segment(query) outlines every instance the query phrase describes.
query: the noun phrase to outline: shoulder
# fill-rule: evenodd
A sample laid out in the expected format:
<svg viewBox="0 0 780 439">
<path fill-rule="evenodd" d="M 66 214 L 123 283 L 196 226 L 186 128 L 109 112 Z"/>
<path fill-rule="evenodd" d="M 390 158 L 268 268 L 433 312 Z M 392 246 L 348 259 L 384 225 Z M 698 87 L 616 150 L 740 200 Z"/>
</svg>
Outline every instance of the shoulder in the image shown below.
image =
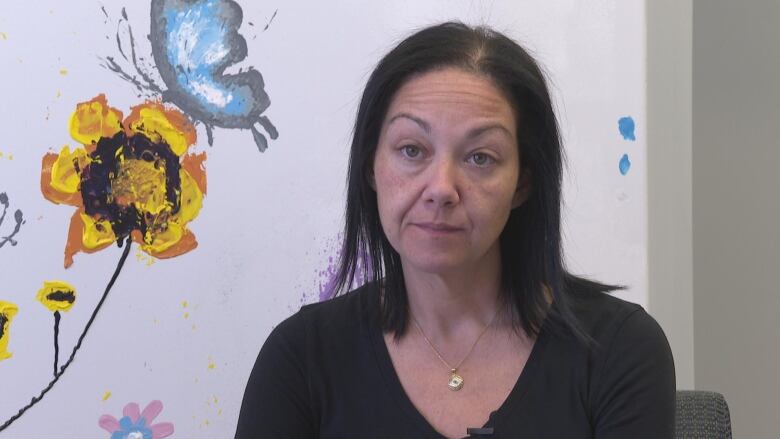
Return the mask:
<svg viewBox="0 0 780 439">
<path fill-rule="evenodd" d="M 372 287 L 366 286 L 331 300 L 303 306 L 300 310 L 274 327 L 260 350 L 246 387 L 236 437 L 256 437 L 261 431 L 273 437 L 315 437 L 318 426 L 322 402 L 320 398 L 323 374 L 343 367 L 342 361 L 350 355 L 360 336 L 363 318 L 371 297 Z"/>
<path fill-rule="evenodd" d="M 654 364 L 658 366 L 667 365 L 673 369 L 673 362 L 668 341 L 662 328 L 652 316 L 640 305 L 623 300 L 606 293 L 593 293 L 584 295 L 577 300 L 573 310 L 584 329 L 596 342 L 594 354 L 615 372 L 623 368 L 619 363 L 629 368 L 638 365 L 633 363 Z"/>
<path fill-rule="evenodd" d="M 306 393 L 301 390 L 308 388 L 312 364 L 317 364 L 318 368 L 328 366 L 323 362 L 337 362 L 340 354 L 349 353 L 363 332 L 359 329 L 364 325 L 365 315 L 370 306 L 373 289 L 370 284 L 336 298 L 323 302 L 306 305 L 273 328 L 260 349 L 252 375 L 252 377 L 276 377 L 290 383 L 297 383 L 297 393 Z M 255 387 L 266 385 L 258 378 Z"/>
<path fill-rule="evenodd" d="M 369 283 L 331 299 L 316 303 L 305 305 L 301 308 L 300 312 L 304 317 L 317 319 L 335 317 L 354 317 L 363 314 L 369 310 L 372 304 L 372 300 L 377 291 L 375 284 Z"/>
<path fill-rule="evenodd" d="M 300 345 L 307 341 L 312 342 L 312 338 L 319 340 L 334 337 L 342 337 L 351 333 L 357 333 L 364 326 L 374 311 L 374 305 L 376 290 L 373 284 L 367 284 L 342 295 L 322 302 L 304 305 L 299 311 L 284 320 L 274 328 L 268 338 L 267 342 L 276 339 L 282 339 Z"/>
<path fill-rule="evenodd" d="M 574 295 L 571 302 L 571 308 L 585 331 L 596 341 L 588 356 L 589 395 L 594 423 L 600 431 L 623 432 L 614 437 L 633 437 L 639 431 L 654 432 L 654 437 L 668 437 L 669 424 L 673 424 L 675 392 L 676 388 L 673 357 L 667 338 L 657 321 L 640 306 L 605 293 L 590 292 Z"/>
<path fill-rule="evenodd" d="M 652 341 L 657 344 L 659 349 L 669 344 L 660 326 L 652 316 L 640 305 L 618 298 L 611 294 L 597 291 L 578 291 L 568 294 L 568 305 L 582 330 L 590 336 L 596 343 L 596 350 L 602 353 L 609 350 L 615 341 Z"/>
<path fill-rule="evenodd" d="M 595 291 L 577 291 L 569 294 L 569 306 L 581 329 L 591 337 L 594 342 L 587 351 L 593 384 L 603 383 L 607 376 L 617 377 L 622 374 L 633 375 L 643 370 L 650 372 L 650 368 L 674 378 L 674 367 L 672 354 L 666 335 L 658 323 L 642 306 L 616 297 L 611 294 Z"/>
</svg>

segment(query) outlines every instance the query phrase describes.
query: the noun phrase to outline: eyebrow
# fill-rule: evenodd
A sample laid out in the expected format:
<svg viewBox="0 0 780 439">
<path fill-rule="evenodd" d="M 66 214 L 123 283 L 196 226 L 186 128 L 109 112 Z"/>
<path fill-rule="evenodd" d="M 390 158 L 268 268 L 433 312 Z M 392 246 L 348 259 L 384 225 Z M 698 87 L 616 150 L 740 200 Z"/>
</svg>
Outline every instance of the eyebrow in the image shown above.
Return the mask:
<svg viewBox="0 0 780 439">
<path fill-rule="evenodd" d="M 487 131 L 498 130 L 504 133 L 507 138 L 512 138 L 511 132 L 503 125 L 499 123 L 496 123 L 478 127 L 471 130 L 467 133 L 466 138 L 471 139 L 478 137 Z M 427 122 L 417 117 L 407 113 L 400 113 L 393 116 L 388 122 L 388 126 L 398 119 L 407 119 L 414 122 L 428 134 L 431 134 L 431 125 Z"/>
<path fill-rule="evenodd" d="M 511 132 L 503 125 L 499 123 L 496 123 L 472 129 L 467 135 L 467 138 L 472 139 L 478 137 L 484 133 L 488 131 L 494 130 L 498 130 L 502 132 L 509 139 L 513 138 Z"/>
<path fill-rule="evenodd" d="M 431 130 L 431 126 L 425 121 L 419 118 L 414 116 L 407 113 L 399 113 L 392 117 L 389 121 L 388 126 L 397 120 L 402 118 L 411 120 L 421 127 L 426 133 L 430 134 Z"/>
</svg>

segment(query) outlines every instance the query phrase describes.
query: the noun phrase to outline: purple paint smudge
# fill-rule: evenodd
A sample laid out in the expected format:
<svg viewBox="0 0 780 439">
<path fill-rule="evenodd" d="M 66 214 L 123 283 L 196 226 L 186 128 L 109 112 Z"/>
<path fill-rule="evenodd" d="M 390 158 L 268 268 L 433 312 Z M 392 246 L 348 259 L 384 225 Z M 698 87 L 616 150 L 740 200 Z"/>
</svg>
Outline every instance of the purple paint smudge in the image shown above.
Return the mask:
<svg viewBox="0 0 780 439">
<path fill-rule="evenodd" d="M 318 283 L 318 290 L 317 297 L 320 302 L 333 298 L 336 293 L 336 283 L 338 274 L 339 264 L 343 257 L 343 241 L 342 236 L 340 233 L 337 238 L 330 240 L 327 244 L 327 248 L 321 253 L 330 254 L 327 258 L 327 265 L 323 270 L 318 270 L 317 274 L 320 279 Z M 372 264 L 370 258 L 367 253 L 361 253 L 356 262 L 356 266 L 355 279 L 348 289 L 353 289 L 363 285 L 372 278 Z M 305 294 L 301 302 L 306 301 L 308 295 Z"/>
<path fill-rule="evenodd" d="M 325 281 L 319 283 L 319 301 L 324 301 L 332 298 L 335 293 L 336 281 L 338 270 L 338 265 L 333 263 L 333 258 L 332 256 L 328 258 L 329 263 L 326 269 L 319 272 L 320 278 L 325 277 Z M 343 250 L 340 250 L 337 259 L 340 261 Z"/>
</svg>

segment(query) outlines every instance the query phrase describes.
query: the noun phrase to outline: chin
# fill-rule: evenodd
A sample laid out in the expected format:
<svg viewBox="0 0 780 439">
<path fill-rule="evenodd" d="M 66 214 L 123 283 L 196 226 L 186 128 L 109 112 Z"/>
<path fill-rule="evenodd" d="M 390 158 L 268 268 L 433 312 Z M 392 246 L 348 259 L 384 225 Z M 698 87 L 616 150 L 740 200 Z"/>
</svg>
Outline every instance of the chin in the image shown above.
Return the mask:
<svg viewBox="0 0 780 439">
<path fill-rule="evenodd" d="M 444 274 L 462 272 L 467 265 L 464 261 L 451 258 L 444 257 L 442 258 L 427 258 L 423 260 L 418 258 L 413 258 L 405 260 L 402 260 L 402 265 L 405 271 L 410 270 L 431 274 Z"/>
</svg>

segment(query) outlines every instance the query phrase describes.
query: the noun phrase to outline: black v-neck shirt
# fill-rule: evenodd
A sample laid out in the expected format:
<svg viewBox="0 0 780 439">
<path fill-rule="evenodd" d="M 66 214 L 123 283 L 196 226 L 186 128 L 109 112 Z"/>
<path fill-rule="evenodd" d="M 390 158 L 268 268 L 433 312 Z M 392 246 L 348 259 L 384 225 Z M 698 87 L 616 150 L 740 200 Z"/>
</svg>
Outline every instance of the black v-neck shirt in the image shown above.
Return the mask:
<svg viewBox="0 0 780 439">
<path fill-rule="evenodd" d="M 395 371 L 383 338 L 379 317 L 379 292 L 374 284 L 368 284 L 338 298 L 304 307 L 273 330 L 262 347 L 246 387 L 235 439 L 276 438 L 365 439 L 382 438 L 443 438 L 416 409 L 406 394 Z M 584 293 L 571 297 L 572 309 L 584 328 L 597 343 L 597 347 L 588 348 L 570 337 L 555 335 L 545 325 L 536 340 L 526 364 L 508 398 L 491 414 L 484 427 L 493 434 L 470 436 L 486 438 L 625 439 L 672 439 L 674 435 L 675 380 L 672 356 L 667 340 L 657 322 L 639 306 L 602 293 Z"/>
</svg>

